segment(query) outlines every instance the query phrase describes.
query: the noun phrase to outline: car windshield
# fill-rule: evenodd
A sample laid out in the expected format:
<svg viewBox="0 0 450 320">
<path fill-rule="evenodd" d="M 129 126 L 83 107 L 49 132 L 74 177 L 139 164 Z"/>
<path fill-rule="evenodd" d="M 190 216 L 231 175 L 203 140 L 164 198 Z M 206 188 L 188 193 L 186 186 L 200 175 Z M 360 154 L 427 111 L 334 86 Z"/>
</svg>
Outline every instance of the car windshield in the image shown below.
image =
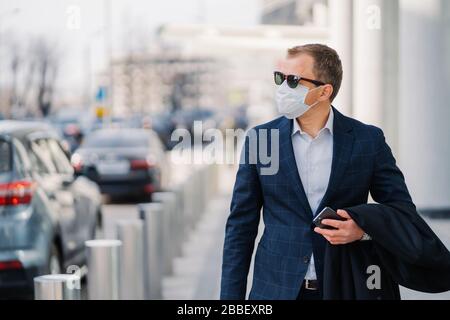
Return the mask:
<svg viewBox="0 0 450 320">
<path fill-rule="evenodd" d="M 136 147 L 144 147 L 148 145 L 149 141 L 149 136 L 146 132 L 142 131 L 126 130 L 128 131 L 116 130 L 102 130 L 93 133 L 92 135 L 87 137 L 83 144 L 83 147 L 90 148 L 104 148 L 127 147 L 131 148 Z"/>
<path fill-rule="evenodd" d="M 0 140 L 0 173 L 2 173 L 7 172 L 11 170 L 11 147 L 9 143 L 3 140 Z"/>
</svg>

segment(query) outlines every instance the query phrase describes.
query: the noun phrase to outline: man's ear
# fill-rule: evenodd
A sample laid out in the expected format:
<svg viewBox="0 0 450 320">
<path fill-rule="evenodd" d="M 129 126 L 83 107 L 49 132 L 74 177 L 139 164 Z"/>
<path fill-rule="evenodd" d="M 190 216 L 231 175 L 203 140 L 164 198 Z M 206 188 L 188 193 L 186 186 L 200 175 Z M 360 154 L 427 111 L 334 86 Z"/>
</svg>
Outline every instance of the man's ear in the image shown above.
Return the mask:
<svg viewBox="0 0 450 320">
<path fill-rule="evenodd" d="M 333 86 L 329 84 L 327 84 L 323 86 L 323 90 L 322 91 L 319 99 L 323 101 L 330 99 L 332 95 L 334 90 L 333 91 Z"/>
</svg>

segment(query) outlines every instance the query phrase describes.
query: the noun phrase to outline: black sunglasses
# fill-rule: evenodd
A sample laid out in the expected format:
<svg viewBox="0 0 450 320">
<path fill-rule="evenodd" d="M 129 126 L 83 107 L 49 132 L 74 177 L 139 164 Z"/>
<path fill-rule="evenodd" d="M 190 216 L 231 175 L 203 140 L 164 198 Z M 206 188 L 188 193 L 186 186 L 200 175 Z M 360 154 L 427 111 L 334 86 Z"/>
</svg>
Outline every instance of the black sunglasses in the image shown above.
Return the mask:
<svg viewBox="0 0 450 320">
<path fill-rule="evenodd" d="M 293 89 L 295 89 L 298 85 L 298 84 L 301 80 L 309 82 L 317 86 L 321 86 L 326 84 L 323 82 L 302 77 L 294 75 L 286 75 L 281 72 L 275 70 L 274 75 L 274 80 L 277 86 L 278 85 L 282 85 L 282 83 L 286 80 L 289 87 Z"/>
</svg>

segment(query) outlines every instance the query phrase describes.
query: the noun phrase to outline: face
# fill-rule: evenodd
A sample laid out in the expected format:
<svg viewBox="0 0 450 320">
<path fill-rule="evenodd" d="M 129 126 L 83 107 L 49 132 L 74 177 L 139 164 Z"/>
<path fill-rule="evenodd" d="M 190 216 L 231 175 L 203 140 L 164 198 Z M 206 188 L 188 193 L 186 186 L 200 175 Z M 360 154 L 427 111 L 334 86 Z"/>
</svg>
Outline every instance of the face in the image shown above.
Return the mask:
<svg viewBox="0 0 450 320">
<path fill-rule="evenodd" d="M 315 75 L 313 71 L 314 65 L 314 58 L 307 54 L 301 54 L 294 57 L 287 58 L 279 61 L 278 66 L 278 70 L 286 75 L 295 75 L 313 80 L 318 80 Z M 327 84 L 323 86 L 319 87 L 309 82 L 302 80 L 298 83 L 310 89 L 310 91 L 306 97 L 305 102 L 307 105 L 311 105 L 317 102 L 329 102 L 333 89 L 331 85 Z M 316 88 L 318 89 L 311 91 L 311 89 L 315 89 Z"/>
</svg>

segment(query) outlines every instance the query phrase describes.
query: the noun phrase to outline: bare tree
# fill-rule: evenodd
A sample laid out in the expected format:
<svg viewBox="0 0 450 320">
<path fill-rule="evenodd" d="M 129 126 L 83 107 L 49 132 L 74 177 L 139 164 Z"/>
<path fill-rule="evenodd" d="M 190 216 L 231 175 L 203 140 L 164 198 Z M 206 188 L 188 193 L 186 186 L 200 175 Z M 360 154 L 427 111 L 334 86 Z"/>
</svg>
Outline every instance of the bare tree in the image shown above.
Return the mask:
<svg viewBox="0 0 450 320">
<path fill-rule="evenodd" d="M 10 41 L 8 45 L 9 99 L 8 98 L 9 105 L 13 114 L 20 116 L 30 113 L 34 115 L 40 114 L 46 116 L 51 110 L 58 69 L 60 61 L 60 54 L 55 45 L 49 41 L 41 38 L 37 38 L 27 42 L 29 46 L 24 46 L 22 41 Z"/>
<path fill-rule="evenodd" d="M 27 104 L 31 99 L 30 97 L 33 91 L 34 80 L 35 76 L 36 68 L 36 60 L 32 59 L 26 63 L 23 68 L 23 85 L 21 91 L 21 92 L 18 96 L 18 104 L 19 106 L 23 106 Z"/>
<path fill-rule="evenodd" d="M 35 44 L 33 50 L 32 50 L 35 62 L 37 76 L 36 74 L 37 101 L 37 105 L 41 114 L 45 117 L 50 113 L 52 105 L 58 71 L 59 67 L 60 59 L 59 53 L 53 44 L 40 38 Z"/>
<path fill-rule="evenodd" d="M 20 54 L 20 49 L 16 43 L 12 43 L 10 46 L 10 50 L 11 58 L 9 66 L 10 66 L 11 78 L 11 88 L 9 98 L 9 105 L 14 106 L 18 104 L 18 81 L 21 64 L 22 60 Z"/>
<path fill-rule="evenodd" d="M 5 37 L 6 40 L 4 45 L 7 49 L 5 62 L 5 72 L 6 76 L 5 91 L 7 94 L 5 98 L 5 107 L 7 112 L 11 112 L 15 114 L 18 112 L 23 112 L 23 110 L 18 110 L 26 103 L 22 95 L 22 88 L 24 83 L 23 78 L 26 73 L 28 62 L 24 53 L 23 41 L 19 41 L 15 33 L 8 33 L 8 37 Z"/>
</svg>

